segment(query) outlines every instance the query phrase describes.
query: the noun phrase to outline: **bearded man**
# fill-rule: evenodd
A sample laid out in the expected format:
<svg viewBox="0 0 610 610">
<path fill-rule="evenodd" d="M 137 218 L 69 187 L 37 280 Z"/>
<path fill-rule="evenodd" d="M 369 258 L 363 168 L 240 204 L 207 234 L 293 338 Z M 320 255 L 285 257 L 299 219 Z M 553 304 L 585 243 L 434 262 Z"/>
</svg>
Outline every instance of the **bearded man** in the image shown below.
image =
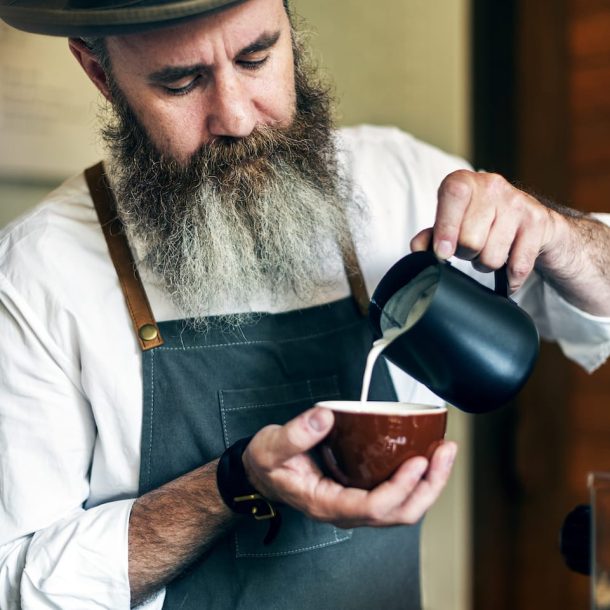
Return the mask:
<svg viewBox="0 0 610 610">
<path fill-rule="evenodd" d="M 467 165 L 396 130 L 368 127 L 334 130 L 328 93 L 307 66 L 287 9 L 281 0 L 199 0 L 72 3 L 1 0 L 0 18 L 25 31 L 68 36 L 72 52 L 113 109 L 103 129 L 108 160 L 64 184 L 36 209 L 4 232 L 0 240 L 0 575 L 0 608 L 261 608 L 419 608 L 418 538 L 420 518 L 438 497 L 449 476 L 457 447 L 451 441 L 440 445 L 428 463 L 422 456 L 406 461 L 387 482 L 370 491 L 344 487 L 324 476 L 310 452 L 331 429 L 333 413 L 310 405 L 323 398 L 356 399 L 371 334 L 362 310 L 381 275 L 409 249 L 433 248 L 440 258 L 458 255 L 485 271 L 508 265 L 510 283 L 545 335 L 559 340 L 567 354 L 592 370 L 610 353 L 609 229 L 596 219 L 549 208 L 495 176 L 470 172 Z M 440 404 L 440 399 L 405 375 L 384 365 L 375 372 L 371 398 Z M 270 519 L 252 520 L 252 510 Z"/>
</svg>

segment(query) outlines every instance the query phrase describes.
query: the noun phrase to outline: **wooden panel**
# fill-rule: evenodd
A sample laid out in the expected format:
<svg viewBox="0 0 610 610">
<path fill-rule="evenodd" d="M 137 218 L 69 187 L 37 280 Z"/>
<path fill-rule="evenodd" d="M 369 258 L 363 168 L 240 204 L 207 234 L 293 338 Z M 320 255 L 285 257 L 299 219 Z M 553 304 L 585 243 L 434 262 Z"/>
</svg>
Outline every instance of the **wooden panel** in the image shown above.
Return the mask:
<svg viewBox="0 0 610 610">
<path fill-rule="evenodd" d="M 600 66 L 575 67 L 571 73 L 570 84 L 570 109 L 575 120 L 581 120 L 585 118 L 591 120 L 595 117 L 601 120 L 607 120 L 610 113 L 610 71 L 610 65 L 605 64 Z"/>
<path fill-rule="evenodd" d="M 565 480 L 567 466 L 565 448 L 569 432 L 569 423 L 566 416 L 570 382 L 569 365 L 556 345 L 543 344 L 540 357 L 533 375 L 519 399 L 519 419 L 516 461 L 521 492 L 518 508 L 518 526 L 514 531 L 514 550 L 517 569 L 513 607 L 522 610 L 537 610 L 543 608 L 569 608 L 564 604 L 570 585 L 570 572 L 565 568 L 558 546 L 559 531 L 566 513 Z M 581 604 L 572 610 L 579 610 L 585 606 Z M 545 583 L 554 583 L 551 588 Z"/>
<path fill-rule="evenodd" d="M 597 390 L 606 393 L 607 396 L 610 391 L 610 361 L 608 361 L 591 374 L 587 372 L 580 367 L 574 365 L 570 373 L 574 378 L 574 382 L 579 385 L 582 384 L 586 385 L 590 390 Z M 609 411 L 610 409 L 610 403 L 607 404 Z"/>
<path fill-rule="evenodd" d="M 569 459 L 569 466 L 567 474 L 567 480 L 571 491 L 582 498 L 588 500 L 587 487 L 587 476 L 589 472 L 595 471 L 610 472 L 610 445 L 608 432 L 589 432 L 585 434 L 575 435 L 568 447 Z"/>
<path fill-rule="evenodd" d="M 601 11 L 607 11 L 609 7 L 608 0 L 569 0 L 568 5 L 568 10 L 569 20 L 568 24 L 579 17 L 588 15 L 592 13 L 598 13 Z"/>
<path fill-rule="evenodd" d="M 607 387 L 597 389 L 590 387 L 590 384 L 579 386 L 579 391 L 570 399 L 567 414 L 573 431 L 595 434 L 605 434 L 610 448 L 610 404 Z"/>
<path fill-rule="evenodd" d="M 610 21 L 610 12 L 607 6 L 597 8 L 575 18 L 571 21 L 569 29 L 570 52 L 573 61 L 594 60 L 605 62 L 610 61 Z"/>
<path fill-rule="evenodd" d="M 520 396 L 515 415 L 495 423 L 476 421 L 478 456 L 486 464 L 478 466 L 475 488 L 477 512 L 475 531 L 475 566 L 481 565 L 481 578 L 490 582 L 475 582 L 475 610 L 536 610 L 550 608 L 577 610 L 589 607 L 589 579 L 567 570 L 559 551 L 559 532 L 565 517 L 575 505 L 588 501 L 587 473 L 595 469 L 610 470 L 610 364 L 590 376 L 564 358 L 557 347 L 544 345 L 533 377 Z M 610 0 L 515 0 L 519 5 L 517 95 L 518 135 L 515 154 L 518 180 L 534 190 L 585 211 L 610 211 Z M 493 528 L 505 527 L 505 531 L 496 535 Z"/>
<path fill-rule="evenodd" d="M 610 211 L 610 173 L 603 172 L 593 175 L 574 177 L 569 202 L 573 207 L 585 211 Z"/>
<path fill-rule="evenodd" d="M 608 173 L 610 166 L 610 110 L 606 116 L 596 118 L 588 121 L 587 117 L 579 119 L 575 117 L 572 121 L 571 136 L 571 141 L 569 149 L 569 154 L 571 170 L 580 174 L 595 173 Z M 606 85 L 610 88 L 610 82 Z"/>
<path fill-rule="evenodd" d="M 517 0 L 519 9 L 517 60 L 518 98 L 516 110 L 518 120 L 517 180 L 532 189 L 558 201 L 565 201 L 567 196 L 566 152 L 569 141 L 565 126 L 568 113 L 568 81 L 565 67 L 567 63 L 567 40 L 565 32 L 565 5 L 563 1 L 553 0 Z"/>
</svg>

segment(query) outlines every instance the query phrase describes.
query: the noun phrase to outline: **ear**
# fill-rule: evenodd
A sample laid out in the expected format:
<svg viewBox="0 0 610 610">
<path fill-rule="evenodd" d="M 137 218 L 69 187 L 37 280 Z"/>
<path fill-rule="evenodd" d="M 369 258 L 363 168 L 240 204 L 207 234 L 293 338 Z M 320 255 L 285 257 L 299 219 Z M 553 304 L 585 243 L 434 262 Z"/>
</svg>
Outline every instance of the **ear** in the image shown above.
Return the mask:
<svg viewBox="0 0 610 610">
<path fill-rule="evenodd" d="M 89 78 L 108 101 L 112 101 L 112 97 L 110 91 L 106 75 L 97 58 L 82 40 L 78 38 L 69 38 L 69 46 L 71 51 Z"/>
</svg>

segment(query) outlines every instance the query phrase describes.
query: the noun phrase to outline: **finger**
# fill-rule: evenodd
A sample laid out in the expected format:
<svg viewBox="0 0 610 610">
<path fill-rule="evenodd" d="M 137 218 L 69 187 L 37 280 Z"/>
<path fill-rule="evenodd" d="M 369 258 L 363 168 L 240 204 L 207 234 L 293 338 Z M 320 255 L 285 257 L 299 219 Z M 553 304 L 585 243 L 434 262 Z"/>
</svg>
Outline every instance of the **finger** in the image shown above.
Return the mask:
<svg viewBox="0 0 610 610">
<path fill-rule="evenodd" d="M 452 442 L 444 442 L 434 453 L 425 476 L 406 499 L 398 511 L 400 522 L 413 524 L 419 520 L 438 498 L 448 481 L 457 453 L 457 445 Z"/>
<path fill-rule="evenodd" d="M 261 449 L 257 446 L 262 439 L 258 439 L 256 434 L 251 444 L 256 442 L 251 451 L 262 449 L 259 463 L 268 469 L 277 468 L 290 459 L 311 449 L 323 439 L 331 429 L 334 419 L 332 411 L 315 406 L 282 426 L 274 426 L 261 431 L 264 435 L 264 445 Z"/>
<path fill-rule="evenodd" d="M 519 289 L 533 270 L 537 258 L 541 247 L 542 233 L 531 228 L 522 227 L 518 232 L 513 243 L 507 264 L 507 273 L 510 291 L 513 292 Z"/>
<path fill-rule="evenodd" d="M 517 232 L 519 219 L 515 214 L 504 213 L 497 216 L 489 231 L 487 241 L 477 256 L 472 262 L 473 266 L 478 270 L 483 272 L 487 272 L 498 269 L 504 265 L 507 261 Z"/>
<path fill-rule="evenodd" d="M 496 207 L 485 200 L 478 199 L 473 197 L 470 204 L 465 213 L 459 232 L 456 248 L 456 257 L 466 260 L 472 260 L 479 256 L 489 242 L 490 233 L 496 221 Z"/>
<path fill-rule="evenodd" d="M 432 228 L 428 228 L 421 231 L 411 239 L 410 246 L 412 252 L 422 251 L 426 251 L 428 249 L 432 239 Z"/>
<path fill-rule="evenodd" d="M 325 479 L 320 482 L 317 495 L 316 510 L 320 511 L 315 517 L 343 526 L 366 525 L 392 525 L 396 523 L 389 518 L 416 487 L 428 467 L 428 461 L 422 457 L 417 457 L 409 460 L 400 467 L 400 476 L 396 473 L 389 480 L 382 483 L 371 491 L 347 487 L 337 486 Z"/>
<path fill-rule="evenodd" d="M 438 204 L 435 222 L 433 229 L 434 241 L 434 251 L 439 258 L 444 259 L 448 258 L 455 253 L 462 222 L 467 209 L 470 204 L 474 189 L 474 181 L 464 169 L 448 175 L 441 184 L 438 191 Z"/>
<path fill-rule="evenodd" d="M 416 487 L 428 468 L 428 461 L 422 457 L 416 457 L 408 460 L 398 469 L 390 479 L 382 483 L 369 494 L 367 510 L 372 517 L 377 521 L 387 521 L 388 517 L 404 502 L 405 498 L 411 494 Z"/>
</svg>

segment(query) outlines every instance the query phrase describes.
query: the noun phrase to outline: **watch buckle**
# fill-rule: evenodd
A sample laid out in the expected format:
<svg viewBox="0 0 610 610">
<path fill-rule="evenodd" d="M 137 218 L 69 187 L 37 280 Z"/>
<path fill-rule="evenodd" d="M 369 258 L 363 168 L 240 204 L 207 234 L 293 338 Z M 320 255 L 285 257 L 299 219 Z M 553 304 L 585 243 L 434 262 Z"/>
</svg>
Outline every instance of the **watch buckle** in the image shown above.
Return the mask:
<svg viewBox="0 0 610 610">
<path fill-rule="evenodd" d="M 256 493 L 242 496 L 234 497 L 233 501 L 237 503 L 240 502 L 252 502 L 256 500 L 257 504 L 251 507 L 251 513 L 255 520 L 264 520 L 276 518 L 276 512 L 270 502 L 260 494 Z M 266 509 L 266 512 L 259 514 L 260 507 Z"/>
</svg>

